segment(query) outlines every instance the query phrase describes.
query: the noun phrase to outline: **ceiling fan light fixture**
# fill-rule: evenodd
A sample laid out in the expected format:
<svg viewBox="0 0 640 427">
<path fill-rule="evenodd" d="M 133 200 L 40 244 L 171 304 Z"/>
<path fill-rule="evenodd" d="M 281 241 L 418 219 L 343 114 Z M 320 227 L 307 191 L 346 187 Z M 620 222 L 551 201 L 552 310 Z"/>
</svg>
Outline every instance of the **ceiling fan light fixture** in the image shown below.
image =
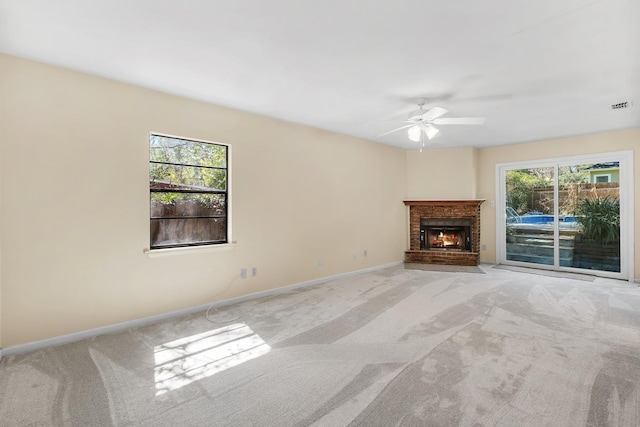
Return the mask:
<svg viewBox="0 0 640 427">
<path fill-rule="evenodd" d="M 411 141 L 418 142 L 420 141 L 421 133 L 421 128 L 417 125 L 413 126 L 408 129 L 408 136 Z"/>
<path fill-rule="evenodd" d="M 436 127 L 429 125 L 425 128 L 425 132 L 426 134 L 428 139 L 430 140 L 434 137 L 439 133 L 439 129 L 436 128 Z"/>
</svg>

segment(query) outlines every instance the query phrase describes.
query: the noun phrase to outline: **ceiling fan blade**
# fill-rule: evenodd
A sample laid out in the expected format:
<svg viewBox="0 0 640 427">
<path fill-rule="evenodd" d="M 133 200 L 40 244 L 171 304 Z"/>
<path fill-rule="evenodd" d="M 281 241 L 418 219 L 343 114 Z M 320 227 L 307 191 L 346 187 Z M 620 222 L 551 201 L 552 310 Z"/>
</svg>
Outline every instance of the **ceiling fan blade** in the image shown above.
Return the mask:
<svg viewBox="0 0 640 427">
<path fill-rule="evenodd" d="M 450 111 L 446 109 L 441 107 L 433 107 L 423 114 L 423 116 L 426 120 L 430 121 L 435 119 L 449 112 Z"/>
<path fill-rule="evenodd" d="M 479 125 L 484 124 L 486 118 L 478 117 L 468 117 L 466 118 L 442 118 L 433 120 L 433 123 L 439 125 Z"/>
<path fill-rule="evenodd" d="M 376 136 L 379 137 L 385 136 L 387 135 L 403 129 L 410 128 L 408 127 L 414 126 L 413 122 L 412 124 L 406 125 L 389 131 L 378 135 Z"/>
</svg>

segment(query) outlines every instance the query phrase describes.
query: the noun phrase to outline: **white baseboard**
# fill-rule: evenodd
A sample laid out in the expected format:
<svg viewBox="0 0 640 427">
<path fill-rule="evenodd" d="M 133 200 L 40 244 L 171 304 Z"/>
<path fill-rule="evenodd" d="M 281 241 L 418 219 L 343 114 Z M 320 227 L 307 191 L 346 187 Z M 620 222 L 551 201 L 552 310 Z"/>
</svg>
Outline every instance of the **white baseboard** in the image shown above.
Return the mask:
<svg viewBox="0 0 640 427">
<path fill-rule="evenodd" d="M 204 311 L 211 307 L 221 307 L 263 297 L 282 293 L 299 288 L 318 284 L 333 280 L 367 273 L 400 265 L 404 262 L 392 263 L 355 271 L 340 274 L 298 283 L 287 286 L 259 292 L 206 304 L 147 317 L 118 323 L 59 336 L 3 348 L 0 348 L 0 358 L 22 354 L 50 347 L 78 341 L 100 335 L 121 331 L 172 318 Z"/>
</svg>

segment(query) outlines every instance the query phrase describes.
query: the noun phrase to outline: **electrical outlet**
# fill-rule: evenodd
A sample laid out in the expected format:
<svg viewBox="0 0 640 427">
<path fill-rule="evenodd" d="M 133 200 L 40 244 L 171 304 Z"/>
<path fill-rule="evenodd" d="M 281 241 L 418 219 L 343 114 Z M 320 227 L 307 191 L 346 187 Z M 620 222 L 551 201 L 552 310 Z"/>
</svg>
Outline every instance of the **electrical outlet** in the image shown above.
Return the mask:
<svg viewBox="0 0 640 427">
<path fill-rule="evenodd" d="M 486 251 L 487 249 L 486 245 L 483 244 L 481 247 L 482 252 L 483 251 Z"/>
<path fill-rule="evenodd" d="M 366 257 L 367 257 L 368 253 L 367 249 L 366 248 L 363 252 L 363 256 Z"/>
<path fill-rule="evenodd" d="M 245 279 L 247 276 L 247 269 L 245 268 L 241 268 L 241 272 L 240 274 L 241 278 Z"/>
<path fill-rule="evenodd" d="M 357 259 L 357 255 L 355 252 L 353 255 L 353 260 L 356 260 Z"/>
<path fill-rule="evenodd" d="M 318 267 L 322 267 L 323 265 L 323 259 L 321 258 L 320 257 L 317 261 L 317 265 Z"/>
<path fill-rule="evenodd" d="M 253 277 L 257 276 L 257 267 L 252 267 L 252 277 Z"/>
</svg>

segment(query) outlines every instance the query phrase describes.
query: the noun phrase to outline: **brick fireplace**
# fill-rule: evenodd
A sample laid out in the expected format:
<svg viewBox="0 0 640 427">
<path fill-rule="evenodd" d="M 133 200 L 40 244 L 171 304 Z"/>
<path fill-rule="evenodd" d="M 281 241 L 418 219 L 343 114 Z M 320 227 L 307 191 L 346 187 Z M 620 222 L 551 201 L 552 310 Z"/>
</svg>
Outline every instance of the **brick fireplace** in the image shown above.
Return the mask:
<svg viewBox="0 0 640 427">
<path fill-rule="evenodd" d="M 409 207 L 409 249 L 405 253 L 405 263 L 439 264 L 469 266 L 477 266 L 479 262 L 480 236 L 480 206 L 484 200 L 477 200 L 404 200 L 405 205 Z"/>
</svg>

